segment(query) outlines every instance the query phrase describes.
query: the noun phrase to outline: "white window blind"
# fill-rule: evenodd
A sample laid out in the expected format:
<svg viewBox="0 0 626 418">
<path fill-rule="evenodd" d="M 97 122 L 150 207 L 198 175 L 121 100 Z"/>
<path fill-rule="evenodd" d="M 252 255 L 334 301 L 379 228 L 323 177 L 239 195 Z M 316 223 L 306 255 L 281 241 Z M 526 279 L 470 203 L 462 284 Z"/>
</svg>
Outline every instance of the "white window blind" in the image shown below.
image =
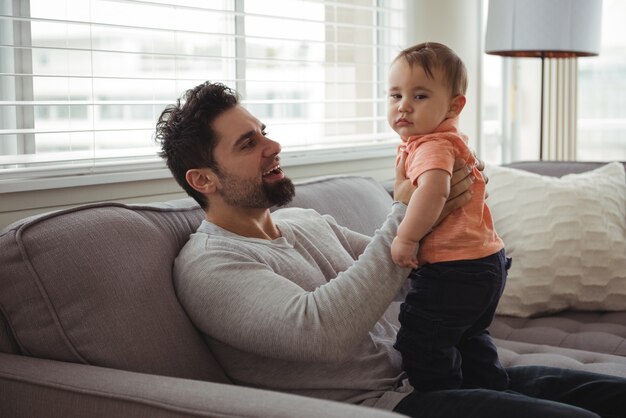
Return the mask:
<svg viewBox="0 0 626 418">
<path fill-rule="evenodd" d="M 405 44 L 404 14 L 407 0 L 210 0 L 0 0 L 0 186 L 17 180 L 102 173 L 129 173 L 149 167 L 162 167 L 153 138 L 155 122 L 165 106 L 172 103 L 186 90 L 206 80 L 222 82 L 240 91 L 244 105 L 267 125 L 271 137 L 281 142 L 284 153 L 308 155 L 315 152 L 367 148 L 396 141 L 386 123 L 385 86 L 388 63 Z"/>
</svg>

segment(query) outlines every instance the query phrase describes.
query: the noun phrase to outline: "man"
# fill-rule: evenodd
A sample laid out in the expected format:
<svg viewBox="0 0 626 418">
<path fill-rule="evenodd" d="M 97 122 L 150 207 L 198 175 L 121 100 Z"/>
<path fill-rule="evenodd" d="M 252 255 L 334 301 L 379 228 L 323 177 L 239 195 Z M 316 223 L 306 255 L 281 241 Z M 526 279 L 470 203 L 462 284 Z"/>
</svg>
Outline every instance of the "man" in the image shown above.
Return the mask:
<svg viewBox="0 0 626 418">
<path fill-rule="evenodd" d="M 624 407 L 621 397 L 626 394 L 626 381 L 618 378 L 551 368 L 527 367 L 507 369 L 511 378 L 511 391 L 468 390 L 421 392 L 412 391 L 401 372 L 399 354 L 392 348 L 397 328 L 382 316 L 406 280 L 409 269 L 397 267 L 390 258 L 390 246 L 413 189 L 399 163 L 393 204 L 387 219 L 375 236 L 370 238 L 341 227 L 333 219 L 310 210 L 291 208 L 270 213 L 269 207 L 290 202 L 295 189 L 279 165 L 280 144 L 268 138 L 263 124 L 240 105 L 236 93 L 223 85 L 206 82 L 186 92 L 183 102 L 164 110 L 157 125 L 157 138 L 162 144 L 162 154 L 177 181 L 205 210 L 206 218 L 181 251 L 174 265 L 175 287 L 180 300 L 230 378 L 237 384 L 394 410 L 415 417 L 453 417 L 463 410 L 466 417 L 530 417 L 598 417 L 592 412 L 554 401 L 571 402 L 608 416 Z M 444 215 L 467 201 L 468 170 L 461 168 L 454 173 L 451 196 L 460 196 L 446 203 Z"/>
</svg>

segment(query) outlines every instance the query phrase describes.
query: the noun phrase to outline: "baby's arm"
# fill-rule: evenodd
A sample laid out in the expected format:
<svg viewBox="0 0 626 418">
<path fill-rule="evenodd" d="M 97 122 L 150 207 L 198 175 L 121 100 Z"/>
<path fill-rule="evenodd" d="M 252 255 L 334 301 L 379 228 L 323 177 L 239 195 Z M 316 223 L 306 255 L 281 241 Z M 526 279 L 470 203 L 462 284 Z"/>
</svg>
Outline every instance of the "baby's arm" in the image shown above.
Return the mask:
<svg viewBox="0 0 626 418">
<path fill-rule="evenodd" d="M 397 234 L 392 243 L 391 252 L 393 261 L 400 267 L 417 267 L 417 250 L 419 241 L 429 232 L 439 217 L 450 191 L 450 175 L 447 171 L 439 169 L 432 169 L 421 174 L 418 179 L 418 187 L 411 197 L 406 214 L 398 228 Z"/>
</svg>

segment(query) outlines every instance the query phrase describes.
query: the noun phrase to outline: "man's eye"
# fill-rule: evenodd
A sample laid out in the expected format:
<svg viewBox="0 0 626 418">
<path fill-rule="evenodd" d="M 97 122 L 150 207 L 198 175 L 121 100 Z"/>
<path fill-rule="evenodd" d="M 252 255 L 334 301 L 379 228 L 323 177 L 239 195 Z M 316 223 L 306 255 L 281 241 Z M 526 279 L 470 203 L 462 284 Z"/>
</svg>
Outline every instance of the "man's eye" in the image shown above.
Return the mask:
<svg viewBox="0 0 626 418">
<path fill-rule="evenodd" d="M 262 131 L 261 132 L 263 136 L 267 136 L 268 134 L 268 132 L 264 130 Z"/>
<path fill-rule="evenodd" d="M 251 148 L 255 145 L 256 141 L 253 139 L 249 139 L 248 141 L 244 142 L 242 148 Z"/>
</svg>

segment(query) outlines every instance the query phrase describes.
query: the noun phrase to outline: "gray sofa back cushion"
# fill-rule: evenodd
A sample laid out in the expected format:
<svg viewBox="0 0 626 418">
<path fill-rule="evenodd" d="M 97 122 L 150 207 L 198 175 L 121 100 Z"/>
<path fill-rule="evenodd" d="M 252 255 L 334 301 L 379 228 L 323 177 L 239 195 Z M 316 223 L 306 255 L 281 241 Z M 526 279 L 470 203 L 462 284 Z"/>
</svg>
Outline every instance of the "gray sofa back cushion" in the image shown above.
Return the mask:
<svg viewBox="0 0 626 418">
<path fill-rule="evenodd" d="M 20 352 L 19 348 L 11 332 L 10 328 L 6 319 L 0 310 L 0 352 L 15 354 L 19 354 Z"/>
<path fill-rule="evenodd" d="M 172 283 L 171 268 L 176 255 L 205 215 L 190 198 L 161 204 L 143 205 L 127 205 L 112 203 L 89 205 L 24 219 L 6 228 L 0 236 L 0 350 L 43 358 L 95 365 L 140 372 L 223 382 L 228 380 L 176 298 Z M 296 196 L 290 206 L 313 208 L 322 213 L 333 215 L 338 222 L 357 231 L 370 235 L 381 225 L 390 210 L 391 199 L 379 182 L 363 177 L 333 177 L 298 183 Z"/>
<path fill-rule="evenodd" d="M 322 214 L 330 214 L 341 225 L 370 236 L 380 227 L 390 212 L 392 201 L 391 197 L 382 185 L 372 178 L 353 176 L 320 178 L 298 183 L 295 197 L 288 207 L 295 207 L 312 208 Z"/>
<path fill-rule="evenodd" d="M 0 307 L 21 354 L 38 357 L 150 373 L 223 382 L 228 381 L 176 299 L 172 284 L 171 270 L 174 258 L 203 217 L 203 212 L 192 202 L 188 200 L 179 207 L 133 206 L 113 203 L 90 205 L 31 218 L 16 223 L 4 230 L 0 237 Z M 10 347 L 10 339 L 0 345 Z"/>
</svg>

